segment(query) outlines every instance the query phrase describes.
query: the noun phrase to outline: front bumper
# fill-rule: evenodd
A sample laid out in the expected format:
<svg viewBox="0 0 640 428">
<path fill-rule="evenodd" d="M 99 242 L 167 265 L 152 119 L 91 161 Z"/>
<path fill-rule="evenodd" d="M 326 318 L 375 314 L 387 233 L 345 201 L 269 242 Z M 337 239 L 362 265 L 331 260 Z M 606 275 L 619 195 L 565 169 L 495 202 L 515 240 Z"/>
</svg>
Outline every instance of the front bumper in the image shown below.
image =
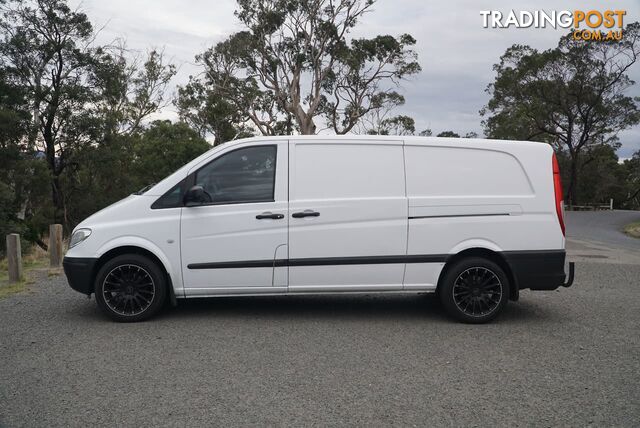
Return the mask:
<svg viewBox="0 0 640 428">
<path fill-rule="evenodd" d="M 569 272 L 567 276 L 565 273 L 565 266 L 566 250 L 545 250 L 543 251 L 521 251 L 507 252 L 503 253 L 512 271 L 516 283 L 519 289 L 544 290 L 554 290 L 561 286 L 568 287 L 572 285 L 574 276 L 574 262 L 569 263 Z"/>
<path fill-rule="evenodd" d="M 92 258 L 63 257 L 63 268 L 69 284 L 71 288 L 84 294 L 90 295 L 93 291 L 94 287 L 93 282 L 94 268 L 98 259 Z"/>
</svg>

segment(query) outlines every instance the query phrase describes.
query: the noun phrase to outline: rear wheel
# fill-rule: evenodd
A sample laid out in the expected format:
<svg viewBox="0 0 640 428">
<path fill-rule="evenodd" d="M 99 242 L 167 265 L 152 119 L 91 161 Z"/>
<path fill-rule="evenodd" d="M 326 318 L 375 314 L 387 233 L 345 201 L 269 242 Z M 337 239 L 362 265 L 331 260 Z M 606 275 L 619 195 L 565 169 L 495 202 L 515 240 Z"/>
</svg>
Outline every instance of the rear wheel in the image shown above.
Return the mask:
<svg viewBox="0 0 640 428">
<path fill-rule="evenodd" d="M 447 269 L 439 290 L 440 299 L 445 308 L 450 315 L 458 320 L 468 323 L 483 323 L 494 319 L 504 307 L 507 302 L 509 294 L 509 283 L 506 275 L 502 268 L 492 261 L 478 257 L 473 257 L 458 261 L 454 265 Z"/>
<path fill-rule="evenodd" d="M 107 316 L 116 321 L 123 322 L 132 322 L 145 320 L 156 314 L 161 308 L 166 298 L 166 279 L 163 271 L 155 262 L 143 256 L 136 254 L 124 254 L 116 257 L 106 262 L 98 272 L 95 282 L 95 293 L 97 304 Z"/>
</svg>

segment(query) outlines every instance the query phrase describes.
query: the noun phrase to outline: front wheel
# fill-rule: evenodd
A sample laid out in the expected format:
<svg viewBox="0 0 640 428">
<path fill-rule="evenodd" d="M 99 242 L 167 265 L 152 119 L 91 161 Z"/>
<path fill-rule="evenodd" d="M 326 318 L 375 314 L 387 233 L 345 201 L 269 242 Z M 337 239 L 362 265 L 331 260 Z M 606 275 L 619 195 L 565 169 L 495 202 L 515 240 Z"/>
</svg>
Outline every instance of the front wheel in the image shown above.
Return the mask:
<svg viewBox="0 0 640 428">
<path fill-rule="evenodd" d="M 468 323 L 482 323 L 487 322 L 495 318 L 507 303 L 509 294 L 509 283 L 506 275 L 502 268 L 492 261 L 478 257 L 473 257 L 458 261 L 454 265 L 447 269 L 439 290 L 441 302 L 449 314 L 458 320 Z"/>
<path fill-rule="evenodd" d="M 145 320 L 156 314 L 162 307 L 166 297 L 166 279 L 164 273 L 156 263 L 146 257 L 136 254 L 124 254 L 116 257 L 106 262 L 98 272 L 95 282 L 95 290 L 96 301 L 101 310 L 112 319 L 119 322 L 132 322 Z"/>
</svg>

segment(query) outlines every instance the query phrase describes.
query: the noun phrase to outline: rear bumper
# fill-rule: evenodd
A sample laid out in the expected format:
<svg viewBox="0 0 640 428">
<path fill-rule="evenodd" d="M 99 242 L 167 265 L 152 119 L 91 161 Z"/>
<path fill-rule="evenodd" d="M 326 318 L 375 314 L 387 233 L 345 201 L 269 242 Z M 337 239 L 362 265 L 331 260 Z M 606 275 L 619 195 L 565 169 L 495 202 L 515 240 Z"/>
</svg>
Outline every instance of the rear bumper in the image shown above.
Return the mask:
<svg viewBox="0 0 640 428">
<path fill-rule="evenodd" d="M 97 259 L 93 258 L 64 257 L 63 262 L 63 268 L 69 284 L 71 288 L 84 294 L 90 295 L 93 291 L 93 272 Z"/>
<path fill-rule="evenodd" d="M 568 278 L 565 272 L 565 266 L 566 250 L 544 250 L 542 251 L 527 251 L 507 252 L 503 253 L 512 271 L 516 283 L 519 289 L 544 290 L 554 290 L 561 286 L 570 286 L 573 282 L 573 275 L 574 267 L 573 263 L 570 263 Z"/>
</svg>

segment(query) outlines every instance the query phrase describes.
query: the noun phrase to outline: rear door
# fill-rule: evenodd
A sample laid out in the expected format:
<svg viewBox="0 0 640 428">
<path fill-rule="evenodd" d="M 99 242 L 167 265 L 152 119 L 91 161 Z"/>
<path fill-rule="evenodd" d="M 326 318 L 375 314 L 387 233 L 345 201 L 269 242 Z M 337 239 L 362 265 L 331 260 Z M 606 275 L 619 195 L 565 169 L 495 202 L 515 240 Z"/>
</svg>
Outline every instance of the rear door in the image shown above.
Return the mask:
<svg viewBox="0 0 640 428">
<path fill-rule="evenodd" d="M 326 291 L 391 290 L 402 289 L 407 243 L 408 209 L 405 194 L 404 163 L 402 141 L 340 140 L 293 140 L 289 147 L 290 164 L 289 183 L 289 291 Z"/>
</svg>

